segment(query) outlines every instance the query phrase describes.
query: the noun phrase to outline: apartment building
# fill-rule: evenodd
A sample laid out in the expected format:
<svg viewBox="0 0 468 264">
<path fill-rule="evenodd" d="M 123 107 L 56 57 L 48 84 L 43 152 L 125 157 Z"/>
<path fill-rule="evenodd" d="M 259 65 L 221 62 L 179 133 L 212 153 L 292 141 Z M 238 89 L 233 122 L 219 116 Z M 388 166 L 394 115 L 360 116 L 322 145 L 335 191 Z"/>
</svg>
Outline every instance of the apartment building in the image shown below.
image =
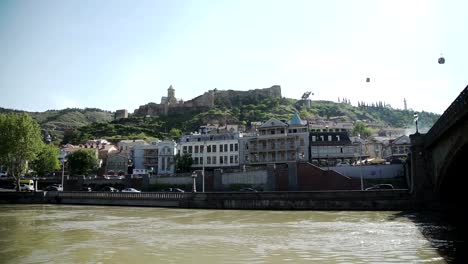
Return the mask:
<svg viewBox="0 0 468 264">
<path fill-rule="evenodd" d="M 239 166 L 239 133 L 217 133 L 214 131 L 209 132 L 193 133 L 187 135 L 183 135 L 180 139 L 178 150 L 181 155 L 190 154 L 193 160 L 192 168 L 212 168 L 235 167 Z"/>
<path fill-rule="evenodd" d="M 168 140 L 162 141 L 156 140 L 144 145 L 142 144 L 138 144 L 133 146 L 133 170 L 145 170 L 148 172 L 155 174 L 173 174 L 175 171 L 175 160 L 176 148 L 177 144 L 172 140 Z"/>
<path fill-rule="evenodd" d="M 300 119 L 297 112 L 289 122 L 271 118 L 257 128 L 257 133 L 243 136 L 240 141 L 242 145 L 242 164 L 253 165 L 261 165 L 279 163 L 294 162 L 300 160 L 308 160 L 309 156 L 308 145 L 309 147 L 309 134 L 306 122 Z"/>
<path fill-rule="evenodd" d="M 327 131 L 323 132 L 310 132 L 310 147 L 311 161 L 312 163 L 320 166 L 333 165 L 340 162 L 350 163 L 359 158 L 359 154 L 362 153 L 362 143 L 359 141 L 352 141 L 346 132 L 334 132 Z"/>
<path fill-rule="evenodd" d="M 172 140 L 168 140 L 164 141 L 158 142 L 157 146 L 158 152 L 158 160 L 157 173 L 158 175 L 163 174 L 173 174 L 175 171 L 175 157 L 177 150 L 176 148 L 177 144 Z"/>
</svg>

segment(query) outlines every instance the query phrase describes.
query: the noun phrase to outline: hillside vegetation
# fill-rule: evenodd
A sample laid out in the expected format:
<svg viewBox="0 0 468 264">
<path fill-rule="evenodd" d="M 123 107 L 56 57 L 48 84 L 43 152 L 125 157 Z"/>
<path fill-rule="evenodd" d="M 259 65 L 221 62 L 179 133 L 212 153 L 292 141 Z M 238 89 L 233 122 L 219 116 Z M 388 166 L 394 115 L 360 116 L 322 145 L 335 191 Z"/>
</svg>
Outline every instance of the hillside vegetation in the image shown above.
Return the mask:
<svg viewBox="0 0 468 264">
<path fill-rule="evenodd" d="M 104 138 L 114 141 L 125 139 L 163 139 L 170 138 L 175 139 L 179 137 L 181 133 L 195 131 L 202 125 L 217 123 L 221 125 L 228 124 L 238 124 L 245 127 L 254 121 L 265 121 L 272 117 L 282 120 L 290 120 L 294 111 L 299 111 L 301 118 L 308 118 L 321 117 L 325 119 L 338 119 L 351 122 L 359 120 L 364 122 L 399 128 L 405 128 L 413 126 L 413 111 L 396 110 L 389 107 L 377 106 L 364 106 L 356 107 L 349 104 L 326 101 L 313 101 L 309 110 L 300 101 L 284 98 L 267 98 L 255 104 L 247 104 L 237 105 L 230 103 L 229 106 L 218 104 L 213 108 L 204 112 L 188 112 L 184 114 L 175 114 L 171 115 L 140 118 L 134 117 L 112 121 L 108 123 L 91 123 L 65 135 L 64 142 L 79 143 L 91 138 Z M 423 112 L 419 114 L 421 127 L 425 126 L 430 127 L 435 123 L 439 116 L 433 113 Z"/>
<path fill-rule="evenodd" d="M 61 141 L 66 130 L 74 130 L 95 123 L 108 123 L 114 119 L 114 113 L 95 108 L 87 108 L 83 109 L 73 108 L 69 108 L 61 110 L 50 110 L 43 112 L 28 112 L 24 111 L 0 108 L 0 113 L 19 112 L 25 112 L 31 115 L 34 120 L 39 124 L 44 134 L 50 134 L 57 144 Z"/>
<path fill-rule="evenodd" d="M 217 123 L 221 125 L 228 124 L 238 124 L 246 128 L 253 121 L 265 121 L 272 117 L 282 120 L 290 120 L 294 111 L 298 111 L 302 119 L 320 117 L 327 120 L 331 119 L 352 122 L 360 120 L 366 123 L 378 124 L 398 128 L 407 128 L 413 126 L 413 110 L 399 110 L 377 103 L 368 105 L 360 103 L 358 108 L 347 103 L 337 103 L 329 101 L 312 101 L 310 109 L 305 107 L 304 102 L 286 98 L 267 98 L 260 101 L 250 100 L 224 100 L 217 101 L 214 107 L 207 111 L 201 112 L 194 111 L 181 114 L 174 114 L 166 116 L 144 117 L 130 117 L 126 119 L 115 120 L 112 112 L 92 108 L 80 109 L 71 108 L 62 110 L 51 110 L 44 112 L 37 112 L 29 113 L 40 125 L 45 134 L 50 134 L 56 143 L 82 143 L 89 139 L 98 138 L 104 138 L 114 141 L 125 139 L 164 139 L 169 138 L 176 139 L 184 132 L 196 131 L 202 125 Z M 419 127 L 431 127 L 438 119 L 439 115 L 426 112 L 419 112 Z M 0 108 L 0 112 L 10 112 L 14 110 Z"/>
</svg>

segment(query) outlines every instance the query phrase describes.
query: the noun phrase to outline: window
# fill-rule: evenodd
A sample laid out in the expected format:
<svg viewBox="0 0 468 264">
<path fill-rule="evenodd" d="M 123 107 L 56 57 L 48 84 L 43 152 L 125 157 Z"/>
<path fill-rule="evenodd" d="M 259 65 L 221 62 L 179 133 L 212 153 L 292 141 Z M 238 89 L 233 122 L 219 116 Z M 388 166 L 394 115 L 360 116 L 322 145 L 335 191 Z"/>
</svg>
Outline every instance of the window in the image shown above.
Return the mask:
<svg viewBox="0 0 468 264">
<path fill-rule="evenodd" d="M 224 151 L 227 152 L 228 152 L 228 144 L 225 144 L 224 147 Z"/>
<path fill-rule="evenodd" d="M 199 162 L 199 158 L 197 157 L 196 156 L 193 160 L 194 165 L 198 165 Z"/>
<path fill-rule="evenodd" d="M 234 160 L 234 158 L 231 154 L 230 159 L 230 163 L 232 164 Z"/>
<path fill-rule="evenodd" d="M 207 164 L 211 164 L 211 157 L 207 157 Z"/>
<path fill-rule="evenodd" d="M 234 144 L 230 144 L 230 150 L 231 152 L 234 151 Z"/>
<path fill-rule="evenodd" d="M 200 146 L 200 153 L 203 153 L 204 151 L 204 146 Z"/>
<path fill-rule="evenodd" d="M 280 129 L 280 134 L 284 134 L 284 129 Z"/>
<path fill-rule="evenodd" d="M 212 151 L 215 152 L 217 152 L 217 148 L 216 150 L 217 145 L 213 145 L 212 147 Z"/>
<path fill-rule="evenodd" d="M 217 164 L 216 157 L 217 156 L 213 157 L 212 158 L 212 162 L 213 164 Z"/>
<path fill-rule="evenodd" d="M 236 163 L 240 162 L 238 160 L 238 155 L 235 155 L 234 157 L 235 163 Z"/>
<path fill-rule="evenodd" d="M 188 151 L 190 154 L 193 152 L 193 147 L 191 146 L 189 146 Z"/>
<path fill-rule="evenodd" d="M 222 164 L 223 164 L 223 156 L 220 156 L 219 159 L 219 163 Z"/>
<path fill-rule="evenodd" d="M 199 146 L 195 146 L 195 153 L 198 153 L 199 151 Z"/>
<path fill-rule="evenodd" d="M 208 145 L 207 148 L 207 152 L 211 153 L 211 145 Z"/>
<path fill-rule="evenodd" d="M 220 152 L 223 152 L 223 144 L 220 144 L 219 146 Z"/>
<path fill-rule="evenodd" d="M 183 146 L 183 153 L 186 154 L 187 152 L 187 146 Z"/>
<path fill-rule="evenodd" d="M 238 143 L 235 143 L 234 145 L 235 151 L 238 151 Z M 246 144 L 247 145 L 247 149 L 248 149 L 248 145 Z"/>
<path fill-rule="evenodd" d="M 201 165 L 205 162 L 204 161 L 203 157 L 200 157 L 200 163 Z"/>
</svg>

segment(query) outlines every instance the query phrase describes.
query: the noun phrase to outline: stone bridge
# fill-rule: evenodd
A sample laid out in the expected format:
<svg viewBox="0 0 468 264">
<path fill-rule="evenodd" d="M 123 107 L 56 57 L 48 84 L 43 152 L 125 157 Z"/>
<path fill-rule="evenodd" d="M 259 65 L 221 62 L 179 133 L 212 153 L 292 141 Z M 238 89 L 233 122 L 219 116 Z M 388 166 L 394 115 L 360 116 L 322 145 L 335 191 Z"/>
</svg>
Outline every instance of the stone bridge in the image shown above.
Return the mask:
<svg viewBox="0 0 468 264">
<path fill-rule="evenodd" d="M 467 208 L 462 203 L 467 190 L 465 183 L 465 179 L 468 175 L 467 164 L 468 166 L 468 85 L 447 109 L 430 130 L 425 134 L 414 134 L 410 136 L 412 145 L 411 154 L 411 161 L 410 165 L 411 175 L 409 179 L 410 186 L 410 190 L 414 195 L 415 200 L 426 206 L 430 206 L 439 202 L 452 208 Z"/>
</svg>

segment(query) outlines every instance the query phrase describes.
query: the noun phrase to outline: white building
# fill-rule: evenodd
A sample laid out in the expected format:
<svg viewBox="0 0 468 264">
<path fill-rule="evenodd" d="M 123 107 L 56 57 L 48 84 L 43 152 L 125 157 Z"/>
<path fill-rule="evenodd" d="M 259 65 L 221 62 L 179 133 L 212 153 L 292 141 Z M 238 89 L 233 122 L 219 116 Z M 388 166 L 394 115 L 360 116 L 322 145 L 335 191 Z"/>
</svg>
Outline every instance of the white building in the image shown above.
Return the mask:
<svg viewBox="0 0 468 264">
<path fill-rule="evenodd" d="M 175 162 L 176 148 L 177 144 L 173 141 L 163 141 L 157 143 L 158 153 L 158 160 L 157 173 L 160 174 L 173 174 L 175 171 Z"/>
<path fill-rule="evenodd" d="M 195 134 L 185 135 L 180 138 L 180 142 L 178 148 L 180 155 L 189 154 L 192 156 L 193 162 L 192 167 L 196 168 L 207 167 L 211 168 L 234 167 L 239 166 L 239 133 L 208 134 L 203 134 L 197 133 Z"/>
<path fill-rule="evenodd" d="M 133 147 L 133 168 L 137 170 L 144 170 L 157 174 L 173 174 L 175 171 L 175 163 L 176 143 L 173 141 L 162 141 L 156 140 L 142 146 L 138 144 Z"/>
<path fill-rule="evenodd" d="M 149 144 L 145 141 L 141 139 L 136 139 L 138 140 L 121 140 L 121 141 L 117 143 L 117 148 L 121 151 L 128 153 L 128 157 L 129 159 L 133 159 L 134 154 L 134 150 L 135 146 L 140 146 L 147 145 Z"/>
</svg>

